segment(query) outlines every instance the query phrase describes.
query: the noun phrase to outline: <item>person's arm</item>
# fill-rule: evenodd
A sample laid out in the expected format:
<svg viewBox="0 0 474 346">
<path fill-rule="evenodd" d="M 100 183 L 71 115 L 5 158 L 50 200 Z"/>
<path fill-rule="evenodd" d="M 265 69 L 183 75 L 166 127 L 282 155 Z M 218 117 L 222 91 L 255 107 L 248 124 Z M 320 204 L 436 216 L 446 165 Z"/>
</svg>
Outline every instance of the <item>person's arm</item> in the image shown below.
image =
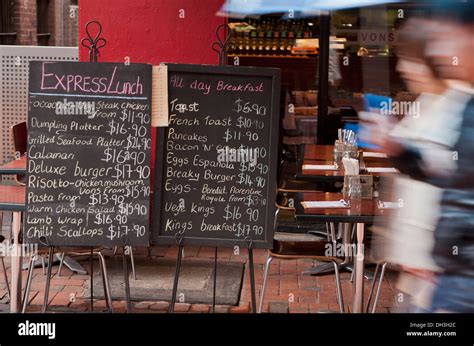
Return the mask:
<svg viewBox="0 0 474 346">
<path fill-rule="evenodd" d="M 444 146 L 430 142 L 418 143 L 405 140 L 396 139 L 392 137 L 388 137 L 382 146 L 385 152 L 391 157 L 395 167 L 402 173 L 418 180 L 424 180 L 428 177 L 445 177 L 451 175 L 456 169 L 456 163 L 453 159 L 453 151 Z"/>
<path fill-rule="evenodd" d="M 390 144 L 387 144 L 391 147 L 384 149 L 391 158 L 394 165 L 400 172 L 418 180 L 422 180 L 426 178 L 426 175 L 423 169 L 423 159 L 421 151 L 415 146 L 406 143 L 402 143 L 397 141 L 392 140 Z"/>
<path fill-rule="evenodd" d="M 383 152 L 392 158 L 395 167 L 403 173 L 417 180 L 423 180 L 429 177 L 445 177 L 450 175 L 456 168 L 456 163 L 452 158 L 453 153 L 451 149 L 444 145 L 428 140 L 424 141 L 414 140 L 397 135 L 392 135 L 394 129 L 401 127 L 402 123 L 395 123 L 394 120 L 388 117 L 377 116 L 367 112 L 358 112 L 364 123 L 359 133 L 361 139 L 378 147 Z"/>
</svg>

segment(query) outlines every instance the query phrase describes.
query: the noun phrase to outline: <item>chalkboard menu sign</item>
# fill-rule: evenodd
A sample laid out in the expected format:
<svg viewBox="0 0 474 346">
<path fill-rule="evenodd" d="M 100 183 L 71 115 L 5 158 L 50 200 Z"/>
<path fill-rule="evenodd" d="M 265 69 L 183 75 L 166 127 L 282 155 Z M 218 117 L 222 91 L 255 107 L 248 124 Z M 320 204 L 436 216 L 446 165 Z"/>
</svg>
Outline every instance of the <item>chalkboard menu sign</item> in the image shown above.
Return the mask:
<svg viewBox="0 0 474 346">
<path fill-rule="evenodd" d="M 175 243 L 179 239 L 183 239 L 185 245 L 232 246 L 252 243 L 253 247 L 270 248 L 273 242 L 279 122 L 280 74 L 278 69 L 263 68 L 168 64 L 168 93 L 169 127 L 161 129 L 157 136 L 157 159 L 155 167 L 155 185 L 152 239 L 154 243 L 165 244 Z"/>
<path fill-rule="evenodd" d="M 30 62 L 27 167 L 27 211 L 24 222 L 24 242 L 45 243 L 52 246 L 80 246 L 149 245 L 150 149 L 151 66 L 143 64 L 89 63 L 65 62 L 38 62 Z"/>
</svg>

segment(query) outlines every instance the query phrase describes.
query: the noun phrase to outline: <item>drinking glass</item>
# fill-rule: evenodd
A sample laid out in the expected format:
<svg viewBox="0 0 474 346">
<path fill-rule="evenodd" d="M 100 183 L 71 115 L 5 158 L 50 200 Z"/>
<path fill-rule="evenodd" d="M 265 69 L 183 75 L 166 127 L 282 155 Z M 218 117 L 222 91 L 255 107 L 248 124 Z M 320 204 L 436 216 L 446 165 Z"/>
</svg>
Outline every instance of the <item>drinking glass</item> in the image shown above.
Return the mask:
<svg viewBox="0 0 474 346">
<path fill-rule="evenodd" d="M 334 146 L 333 155 L 333 159 L 334 163 L 338 168 L 340 165 L 342 160 L 345 147 L 344 143 L 338 140 L 336 140 Z"/>
<path fill-rule="evenodd" d="M 360 200 L 362 197 L 362 187 L 360 177 L 359 175 L 345 175 L 344 177 L 343 196 L 345 200 Z"/>
</svg>

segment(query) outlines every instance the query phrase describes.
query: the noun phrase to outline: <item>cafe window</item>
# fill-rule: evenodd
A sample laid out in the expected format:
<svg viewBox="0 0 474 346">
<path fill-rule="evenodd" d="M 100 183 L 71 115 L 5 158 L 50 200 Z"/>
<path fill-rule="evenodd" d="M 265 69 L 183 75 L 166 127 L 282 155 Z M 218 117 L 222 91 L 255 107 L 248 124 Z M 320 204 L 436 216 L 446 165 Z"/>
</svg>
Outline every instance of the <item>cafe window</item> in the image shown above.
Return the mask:
<svg viewBox="0 0 474 346">
<path fill-rule="evenodd" d="M 49 31 L 48 24 L 48 14 L 49 0 L 37 0 L 37 30 L 38 46 L 47 46 L 51 35 Z"/>
<path fill-rule="evenodd" d="M 417 96 L 409 93 L 396 68 L 397 62 L 396 47 L 398 43 L 398 31 L 404 20 L 416 14 L 417 16 L 429 14 L 429 9 L 407 4 L 376 6 L 357 9 L 335 11 L 331 13 L 331 42 L 330 47 L 333 58 L 333 64 L 337 64 L 340 71 L 340 77 L 329 84 L 329 102 L 337 107 L 352 107 L 358 111 L 363 109 L 362 95 L 366 93 L 377 94 L 401 100 L 411 100 Z"/>
<path fill-rule="evenodd" d="M 231 29 L 231 36 L 227 51 L 228 55 L 227 65 L 233 65 L 281 68 L 282 101 L 281 105 L 283 122 L 283 128 L 296 136 L 290 140 L 299 144 L 316 143 L 317 121 L 318 108 L 317 101 L 319 57 L 318 53 L 319 17 L 301 17 L 295 12 L 293 18 L 288 18 L 288 13 L 276 13 L 257 17 L 235 18 L 229 18 L 229 25 Z"/>
<path fill-rule="evenodd" d="M 11 45 L 15 44 L 16 40 L 16 32 L 14 31 L 13 18 L 13 0 L 0 0 L 0 45 Z"/>
</svg>

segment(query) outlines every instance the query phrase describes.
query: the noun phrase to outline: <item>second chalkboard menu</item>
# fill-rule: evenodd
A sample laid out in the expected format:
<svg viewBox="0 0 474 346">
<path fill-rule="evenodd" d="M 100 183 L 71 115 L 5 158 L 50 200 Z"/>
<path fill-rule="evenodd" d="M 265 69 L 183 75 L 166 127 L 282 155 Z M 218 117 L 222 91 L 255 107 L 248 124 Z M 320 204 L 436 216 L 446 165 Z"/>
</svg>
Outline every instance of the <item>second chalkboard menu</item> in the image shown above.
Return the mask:
<svg viewBox="0 0 474 346">
<path fill-rule="evenodd" d="M 157 158 L 155 168 L 155 185 L 152 240 L 159 244 L 171 244 L 183 239 L 184 245 L 233 246 L 252 243 L 254 248 L 270 248 L 273 242 L 279 122 L 280 70 L 268 68 L 168 64 L 168 89 L 169 127 L 160 129 L 157 134 Z"/>
<path fill-rule="evenodd" d="M 151 66 L 143 64 L 52 62 L 30 62 L 27 167 L 27 211 L 25 216 L 24 241 L 54 246 L 63 245 L 72 246 L 102 246 L 149 245 L 150 160 Z"/>
</svg>

